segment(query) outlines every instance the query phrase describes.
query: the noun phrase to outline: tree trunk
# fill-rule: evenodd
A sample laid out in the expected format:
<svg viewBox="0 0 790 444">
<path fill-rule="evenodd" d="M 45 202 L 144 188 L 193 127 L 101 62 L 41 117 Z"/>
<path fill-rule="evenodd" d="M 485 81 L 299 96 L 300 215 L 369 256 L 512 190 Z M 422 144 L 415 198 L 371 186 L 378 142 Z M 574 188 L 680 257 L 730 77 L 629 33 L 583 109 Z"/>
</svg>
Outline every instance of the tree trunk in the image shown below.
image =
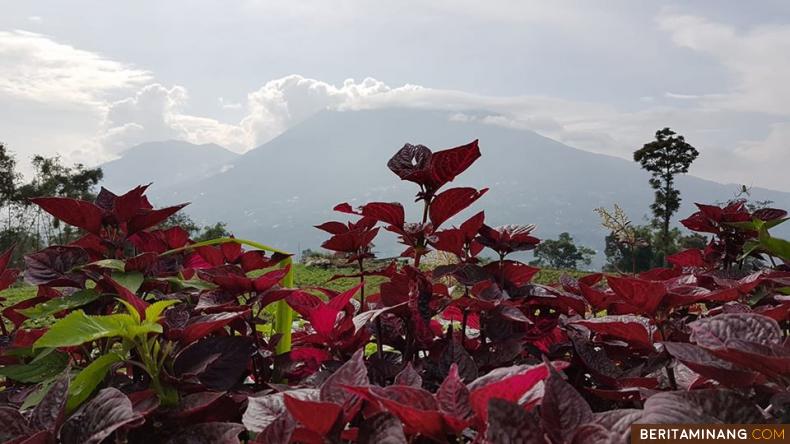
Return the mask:
<svg viewBox="0 0 790 444">
<path fill-rule="evenodd" d="M 671 215 L 669 211 L 669 195 L 671 190 L 671 186 L 669 181 L 667 179 L 665 187 L 665 201 L 663 223 L 662 232 L 663 236 L 662 243 L 662 262 L 665 268 L 668 264 L 667 259 L 669 243 L 669 228 Z"/>
</svg>

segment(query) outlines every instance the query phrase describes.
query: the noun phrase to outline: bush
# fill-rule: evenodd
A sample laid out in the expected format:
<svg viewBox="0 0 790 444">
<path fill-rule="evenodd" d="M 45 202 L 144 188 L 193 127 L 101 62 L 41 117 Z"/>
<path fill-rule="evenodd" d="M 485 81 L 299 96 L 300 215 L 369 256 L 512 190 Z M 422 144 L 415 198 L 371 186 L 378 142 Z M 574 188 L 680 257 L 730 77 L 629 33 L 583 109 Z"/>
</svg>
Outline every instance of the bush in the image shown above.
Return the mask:
<svg viewBox="0 0 790 444">
<path fill-rule="evenodd" d="M 354 220 L 319 225 L 330 237 L 323 245 L 353 270 L 330 279 L 359 281 L 349 288 L 294 288 L 290 255 L 251 241 L 227 238 L 194 243 L 181 227 L 155 228 L 183 205 L 153 210 L 141 186 L 119 197 L 103 189 L 94 203 L 65 198 L 35 198 L 34 203 L 63 222 L 82 229 L 84 236 L 68 245 L 50 247 L 25 257 L 25 280 L 39 288 L 36 297 L 9 305 L 1 314 L 12 326 L 0 339 L 0 374 L 6 378 L 0 397 L 0 441 L 85 443 L 120 442 L 222 443 L 349 442 L 627 442 L 631 422 L 766 423 L 786 421 L 790 358 L 787 338 L 790 243 L 771 237 L 767 230 L 786 219 L 784 210 L 751 211 L 735 202 L 723 208 L 703 205 L 683 225 L 712 237 L 706 248 L 686 250 L 667 258 L 674 268 L 658 268 L 634 275 L 561 276 L 552 286 L 532 282 L 539 270 L 510 258 L 511 253 L 533 249 L 540 243 L 533 225 L 488 226 L 482 211 L 452 228 L 446 222 L 481 198 L 487 190 L 445 186 L 481 156 L 476 142 L 434 153 L 424 146 L 405 145 L 387 166 L 402 179 L 416 183 L 422 219 L 408 223 L 401 203 L 372 202 L 357 208 L 342 203 L 334 208 Z M 398 235 L 408 264 L 395 261 L 382 267 L 373 261 L 372 245 L 381 227 Z M 772 265 L 748 274 L 741 269 L 744 259 L 758 256 L 769 259 Z M 0 257 L 0 285 L 8 286 L 18 272 L 7 268 L 10 251 Z M 433 249 L 455 257 L 428 267 L 420 261 Z M 30 328 L 36 320 L 55 316 L 50 327 Z M 482 261 L 477 257 L 485 248 L 495 253 L 496 261 Z M 377 293 L 363 290 L 370 279 L 382 282 Z M 291 323 L 288 306 L 301 316 Z"/>
</svg>

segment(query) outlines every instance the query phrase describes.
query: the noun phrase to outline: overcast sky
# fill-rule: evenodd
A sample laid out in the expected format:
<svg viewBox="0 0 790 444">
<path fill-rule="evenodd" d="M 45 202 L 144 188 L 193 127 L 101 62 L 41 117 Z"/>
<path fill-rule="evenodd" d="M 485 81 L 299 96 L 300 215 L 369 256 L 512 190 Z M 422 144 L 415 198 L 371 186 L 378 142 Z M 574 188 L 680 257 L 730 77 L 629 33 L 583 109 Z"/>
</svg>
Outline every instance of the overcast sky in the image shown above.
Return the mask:
<svg viewBox="0 0 790 444">
<path fill-rule="evenodd" d="M 694 1 L 662 2 L 606 1 L 304 1 L 21 1 L 0 0 L 0 138 L 24 161 L 35 153 L 60 154 L 67 160 L 98 164 L 139 142 L 175 138 L 198 143 L 215 142 L 239 153 L 259 145 L 319 109 L 349 109 L 397 106 L 488 111 L 492 124 L 531 129 L 581 149 L 625 157 L 651 138 L 656 129 L 670 125 L 703 153 L 691 172 L 705 178 L 790 191 L 790 1 Z"/>
</svg>

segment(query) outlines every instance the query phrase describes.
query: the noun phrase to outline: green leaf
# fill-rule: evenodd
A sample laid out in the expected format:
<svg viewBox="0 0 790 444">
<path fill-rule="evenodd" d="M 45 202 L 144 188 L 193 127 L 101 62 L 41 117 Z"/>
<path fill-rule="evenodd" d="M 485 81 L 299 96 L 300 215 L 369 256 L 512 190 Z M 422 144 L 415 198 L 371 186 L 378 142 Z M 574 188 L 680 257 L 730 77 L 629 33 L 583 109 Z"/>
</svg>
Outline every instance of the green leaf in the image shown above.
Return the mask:
<svg viewBox="0 0 790 444">
<path fill-rule="evenodd" d="M 40 318 L 53 315 L 64 310 L 76 308 L 89 303 L 99 298 L 99 293 L 94 290 L 89 289 L 87 290 L 81 290 L 74 293 L 60 298 L 55 298 L 32 307 L 18 311 L 29 318 Z"/>
<path fill-rule="evenodd" d="M 124 299 L 116 298 L 116 300 L 124 306 L 129 314 L 134 320 L 136 324 L 140 324 L 142 321 L 141 317 L 137 309 Z"/>
<path fill-rule="evenodd" d="M 218 287 L 214 284 L 198 279 L 191 279 L 187 280 L 176 277 L 169 277 L 162 280 L 175 285 L 178 289 L 188 288 L 192 288 L 200 290 L 210 290 Z"/>
<path fill-rule="evenodd" d="M 230 237 L 222 237 L 195 243 L 161 253 L 160 256 L 164 256 L 172 254 L 205 246 L 217 245 L 227 243 L 236 243 L 249 246 L 257 249 L 286 255 L 290 255 L 290 253 L 262 244 L 253 241 Z"/>
<path fill-rule="evenodd" d="M 12 365 L 0 367 L 0 375 L 13 380 L 26 383 L 39 383 L 51 378 L 59 374 L 67 367 L 69 359 L 68 354 L 50 350 L 46 350 L 31 362 L 27 364 Z"/>
<path fill-rule="evenodd" d="M 780 258 L 785 261 L 790 261 L 790 241 L 779 238 L 769 237 L 761 238 L 761 243 L 763 247 L 771 254 Z"/>
<path fill-rule="evenodd" d="M 69 389 L 69 395 L 67 403 L 67 410 L 72 411 L 84 402 L 93 392 L 105 377 L 107 373 L 113 364 L 124 361 L 124 357 L 117 353 L 112 352 L 98 358 L 79 372 L 71 382 Z"/>
<path fill-rule="evenodd" d="M 781 218 L 768 221 L 763 221 L 759 219 L 754 219 L 753 221 L 735 222 L 726 222 L 725 224 L 742 230 L 751 231 L 758 231 L 763 228 L 765 229 L 769 229 L 781 224 L 790 219 L 790 218 Z"/>
<path fill-rule="evenodd" d="M 138 324 L 130 314 L 115 314 L 104 316 L 88 316 L 81 310 L 77 310 L 57 322 L 33 345 L 37 348 L 48 347 L 63 347 L 74 346 L 106 337 L 120 337 L 131 339 L 142 334 L 162 332 L 162 326 L 154 323 Z"/>
<path fill-rule="evenodd" d="M 122 272 L 113 272 L 112 275 L 112 279 L 122 286 L 129 290 L 130 292 L 135 293 L 139 290 L 144 280 L 143 274 L 139 272 L 130 272 L 126 273 Z"/>
<path fill-rule="evenodd" d="M 26 397 L 19 410 L 24 411 L 32 408 L 39 404 L 57 378 L 53 377 L 39 384 L 38 388 Z"/>
<path fill-rule="evenodd" d="M 115 270 L 121 272 L 125 272 L 125 262 L 121 260 L 117 259 L 105 259 L 99 260 L 86 265 L 92 265 L 104 268 Z"/>
<path fill-rule="evenodd" d="M 148 306 L 145 310 L 145 320 L 148 322 L 152 322 L 154 323 L 158 321 L 163 311 L 167 308 L 173 305 L 180 303 L 180 300 L 171 299 L 169 300 L 164 300 L 158 301 Z"/>
</svg>

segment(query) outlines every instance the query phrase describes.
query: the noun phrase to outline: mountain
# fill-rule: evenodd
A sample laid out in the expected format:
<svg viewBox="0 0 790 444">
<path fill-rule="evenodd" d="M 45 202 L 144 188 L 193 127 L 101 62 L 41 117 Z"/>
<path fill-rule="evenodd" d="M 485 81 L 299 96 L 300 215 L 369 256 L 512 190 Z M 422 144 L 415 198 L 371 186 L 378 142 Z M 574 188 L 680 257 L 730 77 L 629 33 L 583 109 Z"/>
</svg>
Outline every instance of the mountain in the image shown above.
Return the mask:
<svg viewBox="0 0 790 444">
<path fill-rule="evenodd" d="M 150 191 L 159 204 L 192 201 L 187 210 L 199 223 L 226 221 L 237 236 L 252 239 L 295 252 L 318 246 L 327 236 L 312 226 L 331 219 L 344 220 L 347 216 L 330 211 L 335 204 L 346 201 L 355 206 L 370 201 L 402 201 L 407 208 L 407 214 L 413 221 L 419 217 L 412 198 L 417 188 L 412 184 L 401 181 L 385 167 L 390 156 L 405 143 L 421 143 L 435 150 L 451 147 L 479 138 L 482 157 L 450 185 L 487 187 L 491 190 L 460 217 L 485 209 L 488 223 L 494 225 L 509 223 L 538 225 L 537 237 L 552 238 L 566 230 L 581 244 L 602 250 L 605 233 L 593 208 L 620 204 L 637 224 L 643 222 L 653 198 L 646 174 L 634 162 L 575 149 L 530 131 L 511 129 L 470 120 L 453 119 L 447 112 L 389 109 L 379 110 L 319 113 L 265 144 L 229 162 L 223 172 L 167 187 L 155 186 Z M 683 176 L 676 179 L 684 201 L 679 214 L 684 217 L 694 211 L 692 202 L 721 202 L 733 197 L 738 189 L 738 185 L 725 185 L 691 176 Z M 775 201 L 778 207 L 790 208 L 790 193 L 755 188 L 752 195 L 755 199 Z M 383 256 L 392 255 L 400 251 L 390 234 L 382 231 L 377 246 Z"/>
<path fill-rule="evenodd" d="M 100 166 L 105 174 L 101 185 L 115 192 L 122 192 L 142 183 L 154 182 L 156 188 L 161 189 L 181 183 L 202 179 L 221 171 L 222 167 L 232 162 L 238 155 L 218 145 L 212 144 L 197 145 L 181 141 L 170 140 L 166 141 L 144 143 L 130 148 L 122 153 L 121 157 Z"/>
</svg>

